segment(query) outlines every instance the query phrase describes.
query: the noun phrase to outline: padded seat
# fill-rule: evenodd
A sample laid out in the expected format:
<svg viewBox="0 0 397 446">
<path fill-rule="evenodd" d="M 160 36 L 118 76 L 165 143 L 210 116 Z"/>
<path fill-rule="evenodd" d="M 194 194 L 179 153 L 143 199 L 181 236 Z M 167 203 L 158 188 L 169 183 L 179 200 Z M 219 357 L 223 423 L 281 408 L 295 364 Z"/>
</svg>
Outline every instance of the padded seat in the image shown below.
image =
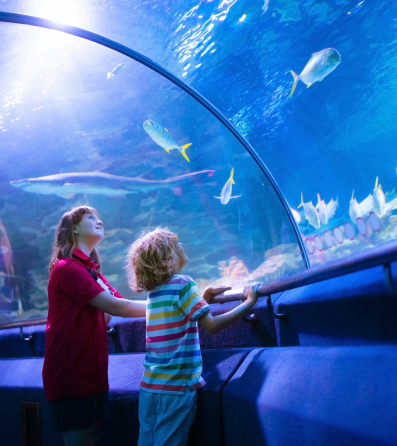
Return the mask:
<svg viewBox="0 0 397 446">
<path fill-rule="evenodd" d="M 396 378 L 397 362 L 397 346 L 342 346 L 338 347 L 303 347 L 256 349 L 250 353 L 224 389 L 222 400 L 226 446 L 254 445 L 259 446 L 333 446 L 338 445 L 375 446 L 397 445 L 397 382 Z"/>
<path fill-rule="evenodd" d="M 15 328 L 0 330 L 0 358 L 20 358 L 44 356 L 45 350 L 46 324 L 28 327 L 23 328 L 23 333 L 26 337 L 32 334 L 32 340 L 28 342 L 23 340 L 20 336 L 20 332 L 19 328 Z"/>
<path fill-rule="evenodd" d="M 2 434 L 1 444 L 17 446 L 22 444 L 22 401 L 40 402 L 40 410 L 42 446 L 63 446 L 61 435 L 54 429 L 48 404 L 43 391 L 41 372 L 44 358 L 27 358 L 23 359 L 0 359 L 0 430 Z M 103 425 L 100 446 L 130 446 L 137 443 L 139 429 L 138 412 L 139 383 L 144 370 L 143 363 L 145 353 L 110 355 L 109 359 L 110 409 L 110 421 Z M 208 385 L 200 392 L 196 419 L 191 434 L 190 445 L 217 446 L 223 443 L 223 433 L 221 399 L 221 392 L 226 384 L 252 349 L 203 350 L 203 376 Z"/>
<path fill-rule="evenodd" d="M 288 313 L 288 320 L 275 320 L 278 346 L 299 346 L 360 345 L 397 344 L 397 299 L 389 290 L 386 285 L 383 267 L 379 266 L 284 292 L 274 303 L 274 311 L 280 313 L 285 309 Z"/>
</svg>

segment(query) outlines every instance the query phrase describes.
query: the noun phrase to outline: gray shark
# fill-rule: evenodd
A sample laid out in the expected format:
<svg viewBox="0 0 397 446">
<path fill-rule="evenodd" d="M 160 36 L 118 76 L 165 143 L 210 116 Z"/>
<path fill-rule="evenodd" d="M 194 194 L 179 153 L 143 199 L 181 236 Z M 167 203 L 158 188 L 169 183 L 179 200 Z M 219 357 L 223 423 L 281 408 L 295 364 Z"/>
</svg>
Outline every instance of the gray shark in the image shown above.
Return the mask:
<svg viewBox="0 0 397 446">
<path fill-rule="evenodd" d="M 162 180 L 151 180 L 145 179 L 140 176 L 133 178 L 108 174 L 100 172 L 80 172 L 58 174 L 35 178 L 24 179 L 10 182 L 11 185 L 27 192 L 48 195 L 52 194 L 64 198 L 71 198 L 76 194 L 97 194 L 104 195 L 108 197 L 117 197 L 132 193 L 147 192 L 161 188 L 173 188 L 184 184 L 195 179 L 207 176 L 212 176 L 216 170 L 204 170 Z"/>
</svg>

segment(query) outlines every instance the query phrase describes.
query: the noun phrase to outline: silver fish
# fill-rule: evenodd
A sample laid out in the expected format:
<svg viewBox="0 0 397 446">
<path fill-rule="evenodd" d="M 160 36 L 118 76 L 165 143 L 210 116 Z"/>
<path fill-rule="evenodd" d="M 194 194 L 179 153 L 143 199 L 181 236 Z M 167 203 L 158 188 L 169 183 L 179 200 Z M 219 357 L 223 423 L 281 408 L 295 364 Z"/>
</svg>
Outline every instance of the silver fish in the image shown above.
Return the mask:
<svg viewBox="0 0 397 446">
<path fill-rule="evenodd" d="M 229 178 L 223 187 L 221 192 L 221 196 L 219 197 L 214 196 L 215 198 L 220 199 L 221 203 L 225 205 L 231 200 L 229 199 L 241 197 L 242 195 L 235 196 L 231 196 L 232 192 L 232 185 L 235 184 L 235 183 L 233 179 L 234 170 L 234 166 L 231 171 L 231 174 Z"/>
<path fill-rule="evenodd" d="M 327 209 L 328 219 L 331 219 L 334 215 L 336 211 L 336 210 L 339 206 L 338 196 L 335 202 L 332 197 L 330 201 L 327 205 Z"/>
<path fill-rule="evenodd" d="M 335 48 L 327 48 L 312 54 L 311 58 L 302 71 L 298 76 L 294 71 L 290 71 L 293 77 L 294 81 L 289 97 L 291 97 L 299 80 L 305 83 L 309 88 L 314 83 L 322 80 L 336 68 L 341 63 L 341 55 Z"/>
<path fill-rule="evenodd" d="M 113 72 L 108 72 L 107 77 L 107 79 L 111 79 L 109 78 L 114 77 L 121 71 L 121 69 L 125 67 L 125 64 L 121 63 L 122 64 L 118 64 L 112 71 Z"/>
<path fill-rule="evenodd" d="M 29 178 L 10 182 L 12 186 L 28 192 L 47 195 L 55 195 L 65 198 L 72 198 L 76 194 L 98 194 L 110 197 L 117 197 L 132 193 L 147 192 L 158 189 L 162 187 L 172 188 L 190 181 L 195 178 L 214 175 L 215 170 L 204 170 L 162 180 L 148 180 L 141 177 L 141 176 L 133 178 L 108 174 L 100 172 L 79 172 L 58 174 L 35 178 Z"/>
<path fill-rule="evenodd" d="M 382 217 L 388 213 L 396 207 L 397 201 L 396 197 L 392 199 L 388 202 L 386 202 L 386 198 L 380 185 L 378 185 L 378 176 L 376 179 L 375 187 L 373 191 L 373 209 L 375 213 Z"/>
<path fill-rule="evenodd" d="M 354 189 L 352 195 L 349 205 L 349 215 L 351 220 L 355 225 L 356 223 L 358 218 L 362 216 L 362 213 L 360 205 L 354 197 Z"/>
<path fill-rule="evenodd" d="M 327 205 L 323 199 L 322 201 L 319 194 L 317 194 L 318 198 L 318 201 L 316 207 L 318 210 L 319 217 L 322 224 L 325 225 L 328 223 L 329 217 Z"/>
<path fill-rule="evenodd" d="M 378 177 L 376 177 L 375 187 L 373 191 L 373 196 L 374 210 L 377 214 L 381 215 L 385 204 L 386 203 L 385 196 L 382 190 L 381 185 L 378 185 Z"/>
<path fill-rule="evenodd" d="M 303 192 L 301 195 L 301 202 L 298 208 L 303 207 L 303 209 L 305 217 L 309 222 L 309 224 L 316 228 L 320 228 L 321 225 L 319 215 L 317 211 L 311 201 L 308 203 L 304 203 L 303 198 Z"/>
</svg>

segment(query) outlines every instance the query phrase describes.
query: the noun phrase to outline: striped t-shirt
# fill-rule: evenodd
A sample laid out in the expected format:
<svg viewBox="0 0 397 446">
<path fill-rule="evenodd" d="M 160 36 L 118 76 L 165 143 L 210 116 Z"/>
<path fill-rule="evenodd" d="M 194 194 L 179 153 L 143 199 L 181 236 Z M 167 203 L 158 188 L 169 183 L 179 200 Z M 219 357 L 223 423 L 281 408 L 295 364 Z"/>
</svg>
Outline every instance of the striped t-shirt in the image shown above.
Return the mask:
<svg viewBox="0 0 397 446">
<path fill-rule="evenodd" d="M 209 306 L 202 296 L 193 280 L 188 276 L 176 274 L 170 279 L 158 285 L 149 293 L 146 315 L 146 344 L 147 352 L 144 363 L 146 369 L 140 384 L 140 388 L 147 391 L 156 393 L 183 394 L 187 384 L 192 391 L 204 386 L 206 381 L 201 377 L 202 369 L 202 361 L 199 340 L 197 321 L 205 312 L 209 311 Z"/>
</svg>

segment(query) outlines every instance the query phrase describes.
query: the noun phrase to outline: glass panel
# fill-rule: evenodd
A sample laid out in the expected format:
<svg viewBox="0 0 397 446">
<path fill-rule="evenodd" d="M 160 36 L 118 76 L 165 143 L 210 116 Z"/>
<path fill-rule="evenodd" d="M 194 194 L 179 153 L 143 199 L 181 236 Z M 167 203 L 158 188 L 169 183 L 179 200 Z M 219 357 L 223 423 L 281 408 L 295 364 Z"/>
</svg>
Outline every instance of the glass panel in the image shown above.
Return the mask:
<svg viewBox="0 0 397 446">
<path fill-rule="evenodd" d="M 128 287 L 123 269 L 126 249 L 140 231 L 163 225 L 178 233 L 190 260 L 183 272 L 193 277 L 202 289 L 211 284 L 222 284 L 240 287 L 247 283 L 268 282 L 290 275 L 304 268 L 298 247 L 283 207 L 263 174 L 245 150 L 214 117 L 185 93 L 157 74 L 124 56 L 93 43 L 57 32 L 25 26 L 2 23 L 0 27 L 1 56 L 0 89 L 1 282 L 0 322 L 46 316 L 48 269 L 55 229 L 63 213 L 78 205 L 88 204 L 98 209 L 105 228 L 105 238 L 99 246 L 103 271 L 108 280 L 126 297 L 135 297 Z M 147 120 L 155 121 L 168 131 L 180 149 L 167 152 L 155 142 L 142 127 Z M 192 144 L 183 151 L 182 146 Z M 230 180 L 233 171 L 234 185 Z"/>
</svg>

